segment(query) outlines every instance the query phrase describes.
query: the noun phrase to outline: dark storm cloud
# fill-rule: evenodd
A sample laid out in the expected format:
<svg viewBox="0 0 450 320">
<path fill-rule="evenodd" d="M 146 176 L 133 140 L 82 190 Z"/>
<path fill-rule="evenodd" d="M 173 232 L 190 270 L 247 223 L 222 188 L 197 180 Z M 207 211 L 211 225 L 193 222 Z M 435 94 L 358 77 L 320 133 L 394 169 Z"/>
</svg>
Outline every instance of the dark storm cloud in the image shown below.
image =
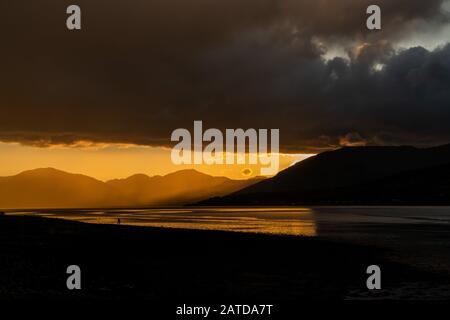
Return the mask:
<svg viewBox="0 0 450 320">
<path fill-rule="evenodd" d="M 383 32 L 368 32 L 365 27 L 366 8 L 373 1 L 333 0 L 312 1 L 302 0 L 227 0 L 77 1 L 82 8 L 83 31 L 70 33 L 65 27 L 65 9 L 72 2 L 44 0 L 40 1 L 6 0 L 1 3 L 0 98 L 0 139 L 44 146 L 54 143 L 70 143 L 77 140 L 88 140 L 105 142 L 125 142 L 154 145 L 168 145 L 171 131 L 179 127 L 191 128 L 193 120 L 203 120 L 206 127 L 231 128 L 280 128 L 282 148 L 290 151 L 318 150 L 343 144 L 388 144 L 405 143 L 426 144 L 450 141 L 449 84 L 449 46 L 430 53 L 423 48 L 413 48 L 397 53 L 391 45 L 406 35 L 410 36 L 419 22 L 435 29 L 448 20 L 441 10 L 442 0 L 378 0 L 383 12 Z M 349 60 L 338 58 L 327 62 L 321 57 L 328 46 L 341 44 L 348 48 Z"/>
</svg>

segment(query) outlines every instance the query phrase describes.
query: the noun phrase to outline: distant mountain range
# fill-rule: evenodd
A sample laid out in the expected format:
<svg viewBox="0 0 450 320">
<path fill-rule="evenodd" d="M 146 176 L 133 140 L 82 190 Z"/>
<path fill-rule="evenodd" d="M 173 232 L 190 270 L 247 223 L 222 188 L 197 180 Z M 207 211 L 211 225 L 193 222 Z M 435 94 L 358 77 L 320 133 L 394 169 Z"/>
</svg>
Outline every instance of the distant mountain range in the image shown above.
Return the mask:
<svg viewBox="0 0 450 320">
<path fill-rule="evenodd" d="M 51 168 L 45 168 L 26 171 L 14 176 L 0 177 L 0 209 L 25 208 L 83 208 L 106 207 L 137 207 L 163 205 L 177 205 L 199 201 L 216 196 L 222 196 L 236 191 L 260 181 L 261 178 L 246 180 L 233 180 L 223 177 L 214 177 L 192 170 L 184 170 L 163 176 L 156 176 L 150 177 L 143 174 L 137 174 L 125 179 L 120 179 L 103 182 L 81 174 L 73 174 Z"/>
<path fill-rule="evenodd" d="M 281 172 L 277 175 L 224 197 L 214 198 L 201 202 L 202 205 L 290 205 L 325 204 L 450 204 L 450 145 L 422 149 L 406 146 L 398 147 L 348 147 L 333 151 L 323 153 L 305 160 Z"/>
<path fill-rule="evenodd" d="M 184 170 L 163 176 L 134 175 L 125 179 L 117 179 L 103 182 L 81 174 L 73 174 L 50 168 L 30 170 L 11 177 L 0 177 L 0 209 L 78 208 L 113 207 L 137 207 L 191 204 L 210 205 L 311 205 L 316 204 L 329 205 L 359 204 L 363 205 L 382 204 L 441 204 L 450 205 L 450 144 L 438 147 L 421 149 L 412 147 L 348 147 L 333 151 L 323 153 L 300 162 L 269 179 L 232 180 L 224 177 L 215 177 L 192 170 Z"/>
</svg>

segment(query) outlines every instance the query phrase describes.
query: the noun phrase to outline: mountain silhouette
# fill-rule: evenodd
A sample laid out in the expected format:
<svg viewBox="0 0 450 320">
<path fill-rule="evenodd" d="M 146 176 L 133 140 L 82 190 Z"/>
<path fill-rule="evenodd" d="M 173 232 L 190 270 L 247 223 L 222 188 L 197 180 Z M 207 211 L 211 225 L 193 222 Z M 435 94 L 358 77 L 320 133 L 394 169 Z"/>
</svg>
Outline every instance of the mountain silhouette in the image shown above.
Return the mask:
<svg viewBox="0 0 450 320">
<path fill-rule="evenodd" d="M 234 180 L 224 177 L 213 177 L 209 175 L 201 173 L 195 170 L 182 170 L 168 175 L 151 177 L 141 174 L 134 175 L 125 179 L 117 179 L 108 181 L 107 184 L 113 187 L 123 195 L 136 201 L 141 204 L 172 205 L 189 203 L 209 198 L 213 194 L 217 196 L 224 196 L 262 180 L 259 178 L 248 180 Z"/>
<path fill-rule="evenodd" d="M 406 146 L 394 147 L 348 147 L 333 151 L 326 152 L 307 159 L 281 172 L 277 175 L 225 197 L 210 199 L 201 203 L 211 205 L 263 205 L 267 204 L 282 205 L 305 204 L 344 204 L 443 203 L 450 202 L 448 190 L 450 186 L 450 145 L 429 148 L 418 148 Z"/>
<path fill-rule="evenodd" d="M 83 208 L 106 207 L 129 207 L 182 204 L 201 200 L 216 196 L 222 196 L 236 191 L 259 181 L 261 179 L 241 180 L 233 180 L 222 177 L 214 177 L 192 170 L 185 170 L 162 176 L 149 177 L 143 174 L 137 174 L 125 179 L 103 182 L 85 175 L 69 173 L 51 168 L 43 168 L 23 172 L 14 176 L 0 177 L 0 208 L 4 209 L 21 208 Z"/>
</svg>

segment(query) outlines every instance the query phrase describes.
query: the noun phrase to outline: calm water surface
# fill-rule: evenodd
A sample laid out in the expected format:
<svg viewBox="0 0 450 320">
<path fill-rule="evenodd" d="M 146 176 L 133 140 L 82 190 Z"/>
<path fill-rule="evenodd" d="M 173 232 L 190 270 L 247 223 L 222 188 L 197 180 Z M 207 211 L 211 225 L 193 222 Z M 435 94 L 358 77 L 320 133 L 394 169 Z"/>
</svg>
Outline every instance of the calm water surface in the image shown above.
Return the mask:
<svg viewBox="0 0 450 320">
<path fill-rule="evenodd" d="M 119 217 L 122 225 L 210 230 L 315 237 L 337 241 L 349 242 L 364 246 L 368 245 L 383 248 L 396 260 L 428 270 L 440 270 L 450 273 L 450 207 L 327 207 L 225 208 L 205 208 L 184 208 L 132 210 L 48 210 L 13 212 L 7 212 L 8 215 L 29 215 L 72 220 L 96 224 L 117 224 Z"/>
<path fill-rule="evenodd" d="M 97 224 L 117 224 L 119 218 L 122 225 L 128 225 L 173 228 L 179 228 L 277 234 L 287 235 L 306 236 L 330 235 L 350 231 L 356 235 L 359 231 L 373 229 L 377 226 L 388 228 L 397 225 L 419 226 L 432 225 L 450 226 L 450 207 L 305 207 L 243 208 L 205 208 L 177 208 L 126 210 L 50 210 L 11 212 L 7 215 L 33 215 L 51 218 L 59 218 Z"/>
</svg>

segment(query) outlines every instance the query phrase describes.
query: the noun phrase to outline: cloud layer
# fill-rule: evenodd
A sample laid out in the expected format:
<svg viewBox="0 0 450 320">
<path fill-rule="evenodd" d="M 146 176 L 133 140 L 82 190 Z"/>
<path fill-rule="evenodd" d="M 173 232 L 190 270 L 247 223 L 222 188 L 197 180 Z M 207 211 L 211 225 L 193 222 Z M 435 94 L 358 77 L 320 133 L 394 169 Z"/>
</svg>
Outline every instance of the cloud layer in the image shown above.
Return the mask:
<svg viewBox="0 0 450 320">
<path fill-rule="evenodd" d="M 0 140 L 42 145 L 86 140 L 154 145 L 170 145 L 170 131 L 180 127 L 191 128 L 194 120 L 203 120 L 206 127 L 229 128 L 280 128 L 282 149 L 294 152 L 315 151 L 341 145 L 382 144 L 436 144 L 450 141 L 450 45 L 430 51 L 418 46 L 399 51 L 395 44 L 404 38 L 414 36 L 418 29 L 437 30 L 448 23 L 447 15 L 442 9 L 443 0 L 381 0 L 377 3 L 382 8 L 383 28 L 382 32 L 369 32 L 365 27 L 365 10 L 372 1 L 332 0 L 270 0 L 228 1 L 190 0 L 123 1 L 119 4 L 101 0 L 77 1 L 82 8 L 83 28 L 81 32 L 69 32 L 65 27 L 65 9 L 70 3 L 66 1 L 34 1 L 16 0 L 3 2 L 1 10 L 9 13 L 2 21 L 1 35 L 3 44 L 0 54 Z M 328 49 L 337 47 L 349 53 L 347 58 L 323 59 Z"/>
</svg>

